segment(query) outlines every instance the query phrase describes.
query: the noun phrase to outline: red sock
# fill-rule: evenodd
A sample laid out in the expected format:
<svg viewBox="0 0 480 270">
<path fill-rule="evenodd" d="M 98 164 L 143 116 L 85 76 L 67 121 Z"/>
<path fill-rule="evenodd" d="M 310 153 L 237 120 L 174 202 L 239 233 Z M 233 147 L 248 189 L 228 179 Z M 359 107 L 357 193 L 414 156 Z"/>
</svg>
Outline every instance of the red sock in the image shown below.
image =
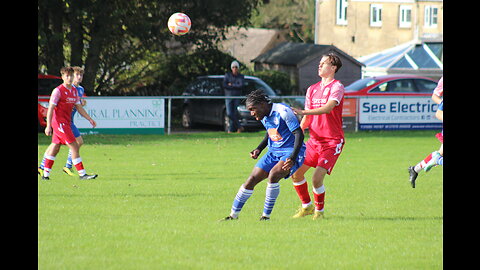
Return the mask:
<svg viewBox="0 0 480 270">
<path fill-rule="evenodd" d="M 54 163 L 55 157 L 51 156 L 46 156 L 45 159 L 44 167 L 44 171 L 43 175 L 45 176 L 49 176 L 49 174 L 52 168 Z"/>
<path fill-rule="evenodd" d="M 74 165 L 76 169 L 79 174 L 80 175 L 84 175 L 85 173 L 85 171 L 82 160 L 79 156 L 79 158 L 72 160 L 72 162 Z"/>
<path fill-rule="evenodd" d="M 430 154 L 423 160 L 416 165 L 414 169 L 417 173 L 421 171 L 427 164 L 432 158 L 432 153 Z"/>
<path fill-rule="evenodd" d="M 75 164 L 75 169 L 76 167 L 77 171 L 80 171 L 84 169 L 83 162 L 79 162 L 81 163 Z"/>
<path fill-rule="evenodd" d="M 47 157 L 45 161 L 44 168 L 46 169 L 50 169 L 52 168 L 54 163 L 54 159 L 50 159 Z"/>
<path fill-rule="evenodd" d="M 422 164 L 423 166 L 421 167 L 425 167 L 425 166 L 432 158 L 432 154 L 430 154 L 423 160 Z"/>
<path fill-rule="evenodd" d="M 325 192 L 324 192 L 320 194 L 316 194 L 314 191 L 315 208 L 318 211 L 323 211 L 324 208 Z"/>
<path fill-rule="evenodd" d="M 308 185 L 305 179 L 303 181 L 296 183 L 294 181 L 294 187 L 296 191 L 298 196 L 303 204 L 308 204 L 312 201 L 311 200 L 308 190 Z"/>
</svg>

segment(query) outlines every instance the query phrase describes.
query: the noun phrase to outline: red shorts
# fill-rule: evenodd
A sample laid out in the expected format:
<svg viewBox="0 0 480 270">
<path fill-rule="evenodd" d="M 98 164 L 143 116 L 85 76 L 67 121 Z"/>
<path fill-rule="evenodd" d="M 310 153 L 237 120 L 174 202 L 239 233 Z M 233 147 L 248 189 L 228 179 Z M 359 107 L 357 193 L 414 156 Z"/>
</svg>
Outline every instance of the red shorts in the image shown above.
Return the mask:
<svg viewBox="0 0 480 270">
<path fill-rule="evenodd" d="M 315 167 L 319 166 L 326 169 L 329 176 L 342 150 L 345 143 L 344 139 L 331 139 L 327 140 L 319 141 L 313 139 L 309 139 L 306 144 L 306 157 L 304 163 L 306 166 L 317 168 Z"/>
<path fill-rule="evenodd" d="M 52 143 L 57 144 L 68 144 L 72 143 L 76 140 L 72 130 L 70 124 L 60 123 L 52 123 L 53 134 L 52 137 Z"/>
<path fill-rule="evenodd" d="M 442 132 L 438 133 L 435 135 L 438 140 L 443 144 L 443 129 Z"/>
</svg>

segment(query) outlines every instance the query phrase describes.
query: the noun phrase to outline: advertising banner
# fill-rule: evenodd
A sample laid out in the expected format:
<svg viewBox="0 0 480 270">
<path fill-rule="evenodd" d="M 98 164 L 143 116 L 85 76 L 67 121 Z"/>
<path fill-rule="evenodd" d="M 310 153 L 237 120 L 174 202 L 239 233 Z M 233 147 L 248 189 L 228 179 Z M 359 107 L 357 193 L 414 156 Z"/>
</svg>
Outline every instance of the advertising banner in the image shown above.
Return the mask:
<svg viewBox="0 0 480 270">
<path fill-rule="evenodd" d="M 165 124 L 165 102 L 163 98 L 145 97 L 86 97 L 87 104 L 83 107 L 89 115 L 97 122 L 97 128 L 92 128 L 91 124 L 77 112 L 75 115 L 74 122 L 82 134 L 164 134 Z"/>
<path fill-rule="evenodd" d="M 356 98 L 352 98 L 346 97 L 345 99 L 344 97 L 342 116 L 345 117 L 355 117 L 357 112 L 357 100 Z"/>
<path fill-rule="evenodd" d="M 435 117 L 438 106 L 430 97 L 385 97 L 380 98 L 373 97 L 369 98 L 360 98 L 358 107 L 359 119 L 358 125 L 360 130 L 397 129 L 442 129 L 442 122 Z"/>
<path fill-rule="evenodd" d="M 356 119 L 357 111 L 357 99 L 355 98 L 345 98 L 343 104 L 342 118 L 343 126 L 344 131 L 357 131 L 357 117 Z"/>
</svg>

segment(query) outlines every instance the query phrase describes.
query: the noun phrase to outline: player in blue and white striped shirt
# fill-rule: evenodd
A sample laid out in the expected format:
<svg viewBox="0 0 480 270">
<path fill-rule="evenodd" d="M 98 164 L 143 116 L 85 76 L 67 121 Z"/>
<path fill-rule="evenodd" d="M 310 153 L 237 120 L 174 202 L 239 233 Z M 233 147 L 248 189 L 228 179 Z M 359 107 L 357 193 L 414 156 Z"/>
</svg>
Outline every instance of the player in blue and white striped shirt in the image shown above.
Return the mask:
<svg viewBox="0 0 480 270">
<path fill-rule="evenodd" d="M 283 178 L 288 178 L 303 164 L 306 146 L 303 142 L 304 136 L 298 120 L 293 112 L 288 105 L 280 103 L 272 103 L 267 95 L 261 90 L 256 90 L 248 95 L 246 101 L 246 107 L 256 119 L 261 121 L 267 131 L 266 135 L 257 148 L 250 152 L 250 156 L 254 159 L 257 159 L 264 148 L 268 146 L 268 152 L 260 158 L 250 175 L 240 188 L 237 193 L 233 202 L 230 215 L 221 220 L 231 220 L 238 219 L 238 216 L 244 205 L 253 193 L 254 188 L 257 184 L 265 179 L 268 179 L 263 213 L 260 220 L 269 220 L 272 211 L 280 191 L 279 181 Z"/>
</svg>

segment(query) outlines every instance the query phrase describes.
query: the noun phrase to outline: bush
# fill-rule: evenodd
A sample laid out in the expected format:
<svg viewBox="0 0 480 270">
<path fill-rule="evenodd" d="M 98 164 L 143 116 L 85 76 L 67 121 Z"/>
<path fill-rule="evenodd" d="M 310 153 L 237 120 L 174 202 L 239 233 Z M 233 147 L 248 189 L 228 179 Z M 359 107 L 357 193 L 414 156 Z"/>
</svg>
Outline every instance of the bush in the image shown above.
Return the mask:
<svg viewBox="0 0 480 270">
<path fill-rule="evenodd" d="M 165 56 L 162 62 L 152 76 L 154 77 L 154 82 L 136 89 L 129 95 L 169 95 L 173 96 L 182 94 L 186 86 L 198 76 L 205 75 L 222 75 L 229 71 L 231 62 L 235 59 L 231 56 L 215 49 L 199 49 L 194 52 Z"/>
<path fill-rule="evenodd" d="M 242 74 L 249 75 L 259 77 L 269 85 L 275 90 L 280 90 L 282 95 L 292 95 L 293 89 L 290 81 L 290 77 L 287 73 L 279 71 L 272 70 L 268 70 L 256 71 L 244 70 Z"/>
<path fill-rule="evenodd" d="M 196 51 L 188 53 L 163 56 L 149 76 L 149 81 L 145 80 L 143 85 L 138 87 L 131 91 L 126 91 L 122 93 L 114 93 L 117 95 L 152 96 L 172 96 L 181 95 L 188 84 L 198 76 L 207 75 L 221 75 L 231 71 L 230 64 L 235 58 L 216 49 L 197 49 Z M 282 95 L 291 95 L 293 88 L 288 74 L 280 71 L 270 70 L 254 71 L 247 69 L 243 63 L 240 63 L 242 74 L 259 77 L 275 90 L 280 90 Z"/>
</svg>

